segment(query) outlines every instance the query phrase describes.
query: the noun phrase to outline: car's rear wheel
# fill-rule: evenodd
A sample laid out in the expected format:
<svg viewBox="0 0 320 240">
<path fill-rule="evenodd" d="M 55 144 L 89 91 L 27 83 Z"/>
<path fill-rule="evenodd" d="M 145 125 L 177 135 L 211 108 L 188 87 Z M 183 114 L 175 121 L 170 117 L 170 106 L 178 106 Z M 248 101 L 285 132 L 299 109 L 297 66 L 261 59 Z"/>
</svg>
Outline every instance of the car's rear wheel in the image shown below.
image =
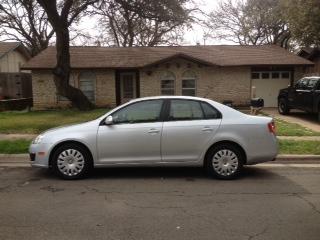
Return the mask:
<svg viewBox="0 0 320 240">
<path fill-rule="evenodd" d="M 244 157 L 240 149 L 236 145 L 230 144 L 221 144 L 216 146 L 209 151 L 206 157 L 206 164 L 207 170 L 210 176 L 221 179 L 229 180 L 238 177 L 242 170 L 244 159 Z"/>
<path fill-rule="evenodd" d="M 283 98 L 280 98 L 278 102 L 278 112 L 283 115 L 289 114 L 290 110 L 290 109 L 288 105 L 287 100 Z"/>
<path fill-rule="evenodd" d="M 55 173 L 62 178 L 70 180 L 83 178 L 87 176 L 92 167 L 92 159 L 91 155 L 86 148 L 80 145 L 73 143 L 66 143 L 56 149 L 52 157 L 52 166 Z"/>
</svg>

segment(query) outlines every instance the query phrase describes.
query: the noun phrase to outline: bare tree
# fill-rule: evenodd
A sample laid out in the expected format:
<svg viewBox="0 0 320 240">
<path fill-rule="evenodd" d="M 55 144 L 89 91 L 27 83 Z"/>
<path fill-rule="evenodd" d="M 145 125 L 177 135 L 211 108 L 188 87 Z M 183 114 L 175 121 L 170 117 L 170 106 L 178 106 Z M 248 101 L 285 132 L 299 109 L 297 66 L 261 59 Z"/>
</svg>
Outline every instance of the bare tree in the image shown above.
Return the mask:
<svg viewBox="0 0 320 240">
<path fill-rule="evenodd" d="M 218 8 L 210 14 L 208 25 L 212 30 L 212 36 L 216 38 L 231 41 L 243 45 L 276 44 L 287 49 L 289 46 L 289 41 L 291 37 L 291 34 L 288 28 L 288 25 L 283 16 L 280 0 L 240 0 L 238 1 L 228 0 L 223 2 L 220 2 Z"/>
<path fill-rule="evenodd" d="M 106 43 L 107 45 L 111 45 L 127 47 L 136 46 L 152 46 L 164 44 L 169 45 L 174 45 L 182 41 L 184 28 L 190 26 L 190 23 L 194 20 L 191 14 L 198 9 L 191 7 L 187 7 L 188 2 L 190 6 L 191 1 L 185 0 L 157 1 L 158 0 L 108 0 L 103 2 L 94 12 L 99 15 L 99 27 L 103 29 L 99 37 L 99 42 Z"/>
<path fill-rule="evenodd" d="M 70 39 L 69 26 L 75 21 L 77 21 L 87 8 L 89 6 L 98 1 L 94 0 L 65 0 L 57 2 L 57 0 L 36 0 L 45 11 L 48 17 L 49 22 L 54 30 L 56 38 L 57 63 L 53 71 L 55 84 L 58 94 L 68 98 L 72 103 L 73 106 L 81 110 L 88 110 L 93 108 L 93 104 L 89 101 L 82 91 L 70 85 L 69 81 L 71 69 L 70 58 Z"/>
<path fill-rule="evenodd" d="M 49 23 L 45 12 L 35 0 L 1 0 L 0 5 L 0 34 L 3 40 L 19 41 L 25 44 L 25 45 L 30 51 L 31 56 L 35 56 L 44 49 L 47 48 L 50 40 L 53 36 L 54 32 Z"/>
</svg>

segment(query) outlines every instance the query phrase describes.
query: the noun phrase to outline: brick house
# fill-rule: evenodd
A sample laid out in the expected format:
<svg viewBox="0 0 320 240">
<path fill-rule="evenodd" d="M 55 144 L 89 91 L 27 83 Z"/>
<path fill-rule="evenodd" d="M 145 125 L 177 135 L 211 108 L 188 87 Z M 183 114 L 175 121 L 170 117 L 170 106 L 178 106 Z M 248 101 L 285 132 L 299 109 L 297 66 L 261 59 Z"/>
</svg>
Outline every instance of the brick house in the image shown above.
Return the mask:
<svg viewBox="0 0 320 240">
<path fill-rule="evenodd" d="M 72 72 L 69 82 L 74 86 L 81 89 L 84 93 L 95 105 L 113 107 L 134 98 L 157 95 L 192 95 L 209 98 L 222 102 L 226 100 L 232 100 L 236 106 L 247 104 L 253 94 L 265 99 L 266 106 L 276 106 L 276 98 L 279 89 L 285 87 L 302 76 L 304 68 L 312 63 L 279 47 L 270 45 L 260 46 L 220 46 L 139 47 L 126 48 L 104 47 L 70 47 Z M 55 65 L 55 56 L 56 52 L 54 47 L 49 47 L 37 56 L 30 60 L 23 68 L 32 71 L 34 108 L 39 109 L 69 106 L 69 102 L 61 96 L 57 96 L 52 74 L 52 70 Z"/>
</svg>

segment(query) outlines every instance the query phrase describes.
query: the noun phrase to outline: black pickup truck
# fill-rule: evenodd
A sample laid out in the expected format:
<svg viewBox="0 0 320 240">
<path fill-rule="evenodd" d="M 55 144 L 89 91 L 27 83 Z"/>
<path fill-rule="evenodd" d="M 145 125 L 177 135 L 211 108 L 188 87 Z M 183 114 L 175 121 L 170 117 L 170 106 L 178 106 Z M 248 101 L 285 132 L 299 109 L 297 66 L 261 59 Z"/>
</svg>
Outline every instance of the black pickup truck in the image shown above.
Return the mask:
<svg viewBox="0 0 320 240">
<path fill-rule="evenodd" d="M 308 112 L 312 113 L 317 114 L 319 122 L 320 120 L 320 77 L 306 77 L 301 79 L 293 86 L 280 90 L 278 97 L 278 110 L 280 114 L 289 114 L 290 109 L 299 109 Z"/>
</svg>

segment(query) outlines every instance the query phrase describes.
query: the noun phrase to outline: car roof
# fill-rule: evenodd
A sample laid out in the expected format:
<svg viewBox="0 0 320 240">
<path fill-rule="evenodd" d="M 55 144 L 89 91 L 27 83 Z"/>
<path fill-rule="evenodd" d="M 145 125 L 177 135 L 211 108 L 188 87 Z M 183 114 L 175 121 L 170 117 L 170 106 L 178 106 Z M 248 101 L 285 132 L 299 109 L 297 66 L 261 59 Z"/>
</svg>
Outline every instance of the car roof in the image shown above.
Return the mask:
<svg viewBox="0 0 320 240">
<path fill-rule="evenodd" d="M 313 78 L 320 79 L 320 76 L 307 76 L 303 78 L 309 78 L 309 79 Z"/>
<path fill-rule="evenodd" d="M 199 97 L 185 96 L 151 96 L 153 97 L 149 97 L 137 98 L 130 101 L 131 102 L 141 101 L 146 100 L 163 99 L 176 99 L 193 100 L 199 100 L 204 101 L 208 102 L 206 101 L 212 101 L 209 99 Z"/>
</svg>

